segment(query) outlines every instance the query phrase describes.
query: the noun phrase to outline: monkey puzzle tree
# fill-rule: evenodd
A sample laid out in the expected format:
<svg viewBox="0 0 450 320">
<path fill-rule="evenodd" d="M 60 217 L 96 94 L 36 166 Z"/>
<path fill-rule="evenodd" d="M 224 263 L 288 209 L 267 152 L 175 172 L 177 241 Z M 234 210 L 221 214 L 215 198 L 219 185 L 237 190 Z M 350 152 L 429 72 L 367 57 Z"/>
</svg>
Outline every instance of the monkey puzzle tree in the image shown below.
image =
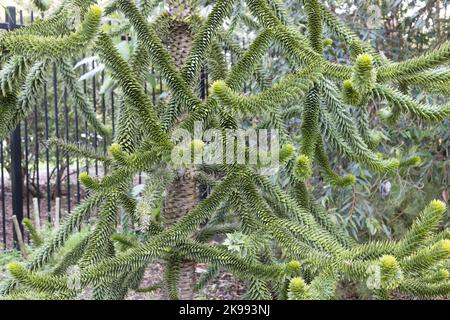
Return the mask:
<svg viewBox="0 0 450 320">
<path fill-rule="evenodd" d="M 37 248 L 26 266 L 14 262 L 8 266 L 12 278 L 1 288 L 5 298 L 75 298 L 86 288 L 93 288 L 93 297 L 99 299 L 123 299 L 129 290 L 138 288 L 146 268 L 156 259 L 164 259 L 164 290 L 168 298 L 192 298 L 196 287 L 202 286 L 223 267 L 248 282 L 247 297 L 254 299 L 326 299 L 334 297 L 337 283 L 343 279 L 366 282 L 376 297 L 388 298 L 393 289 L 427 298 L 449 294 L 448 267 L 450 244 L 448 229 L 438 231 L 447 209 L 444 203 L 435 200 L 425 208 L 402 239 L 361 244 L 349 237 L 314 200 L 308 188 L 308 182 L 316 165 L 324 180 L 336 188 L 348 188 L 356 181 L 354 176 L 336 174 L 328 161 L 327 150 L 334 150 L 347 159 L 380 173 L 394 173 L 398 168 L 420 164 L 420 159 L 386 159 L 377 149 L 379 138 L 375 130 L 370 130 L 367 105 L 375 101 L 387 101 L 389 105 L 379 115 L 391 125 L 404 113 L 425 121 L 441 121 L 449 118 L 450 106 L 420 104 L 408 94 L 408 87 L 446 94 L 450 79 L 450 71 L 445 65 L 450 59 L 450 41 L 422 56 L 401 62 L 393 62 L 384 58 L 337 19 L 317 0 L 301 1 L 308 22 L 306 36 L 290 22 L 279 0 L 216 0 L 207 18 L 198 14 L 199 2 L 186 0 L 168 0 L 169 10 L 148 24 L 147 18 L 158 1 L 115 0 L 103 10 L 87 0 L 66 0 L 51 17 L 0 37 L 1 62 L 5 62 L 1 75 L 0 136 L 5 136 L 29 111 L 48 64 L 56 60 L 73 100 L 90 124 L 107 137 L 110 132 L 98 120 L 79 86 L 69 60 L 89 47 L 95 50 L 120 89 L 121 102 L 117 133 L 107 156 L 70 144 L 57 142 L 62 149 L 84 157 L 105 160 L 113 167 L 108 176 L 98 179 L 84 174 L 79 178 L 90 193 L 50 239 Z M 240 150 L 226 132 L 246 126 L 248 117 L 259 120 L 257 128 L 275 129 L 280 133 L 279 172 L 272 177 L 261 174 L 262 159 L 252 164 L 242 164 L 237 161 L 183 166 L 173 160 L 181 154 L 190 160 L 197 154 L 215 153 L 218 144 L 205 144 L 197 138 L 187 144 L 179 144 L 175 132 L 182 129 L 193 134 L 198 123 L 206 129 L 220 130 L 223 143 L 236 153 L 232 157 L 249 156 L 256 146 L 248 143 Z M 136 44 L 133 56 L 126 62 L 113 44 L 114 35 L 101 28 L 101 19 L 116 11 L 121 12 L 127 20 L 126 29 L 133 30 Z M 272 45 L 291 66 L 291 72 L 272 85 L 267 83 L 261 63 Z M 144 82 L 151 65 L 160 70 L 171 95 L 163 106 L 155 106 L 144 90 Z M 324 59 L 323 48 L 332 44 L 323 36 L 325 27 L 348 47 L 351 62 L 347 65 L 336 64 Z M 85 217 L 95 209 L 98 218 L 86 236 L 80 237 L 75 246 L 52 267 L 50 263 L 72 233 L 77 233 Z M 233 41 L 234 26 L 239 19 L 257 31 L 257 36 L 246 51 Z M 206 66 L 214 81 L 204 102 L 197 93 L 201 69 Z M 134 176 L 141 171 L 148 175 L 141 199 L 137 200 L 130 195 Z M 137 228 L 126 233 L 116 225 L 120 208 Z M 206 262 L 210 268 L 197 282 L 194 276 L 195 262 Z M 286 128 L 288 121 L 295 117 L 302 119 L 298 133 L 292 134 Z M 214 234 L 229 233 L 226 244 L 214 245 L 208 242 Z M 225 44 L 239 59 L 230 67 L 222 50 Z M 260 86 L 256 93 L 244 94 L 242 89 L 249 80 Z M 199 185 L 207 185 L 211 191 L 206 199 L 200 200 Z M 81 24 L 71 23 L 74 11 L 79 13 Z M 245 15 L 244 4 L 251 14 Z"/>
</svg>

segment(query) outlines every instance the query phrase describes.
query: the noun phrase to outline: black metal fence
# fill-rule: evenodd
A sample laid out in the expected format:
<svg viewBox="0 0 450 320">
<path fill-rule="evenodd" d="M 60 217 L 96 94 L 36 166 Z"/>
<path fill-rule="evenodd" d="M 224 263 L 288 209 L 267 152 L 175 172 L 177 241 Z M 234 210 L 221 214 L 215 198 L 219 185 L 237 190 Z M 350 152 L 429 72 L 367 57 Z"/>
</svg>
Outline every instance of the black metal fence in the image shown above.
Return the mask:
<svg viewBox="0 0 450 320">
<path fill-rule="evenodd" d="M 58 77 L 57 66 L 53 64 L 47 80 L 42 88 L 41 95 L 35 98 L 34 112 L 18 125 L 10 137 L 0 142 L 0 197 L 1 205 L 0 238 L 5 247 L 10 247 L 14 245 L 15 235 L 11 216 L 15 215 L 20 225 L 23 218 L 38 214 L 42 223 L 53 220 L 56 214 L 63 215 L 70 212 L 83 196 L 83 192 L 78 179 L 80 171 L 86 171 L 102 177 L 107 170 L 105 166 L 97 161 L 93 163 L 87 162 L 83 163 L 77 158 L 73 158 L 60 152 L 59 148 L 48 148 L 44 142 L 53 137 L 77 143 L 93 146 L 97 150 L 102 149 L 106 152 L 106 143 L 105 139 L 90 129 L 86 121 L 80 117 L 79 113 L 75 106 L 70 106 L 70 98 L 64 84 Z M 104 124 L 110 123 L 114 129 L 115 107 L 114 92 L 110 92 L 108 96 L 98 94 L 104 79 L 104 74 L 92 76 L 89 80 L 83 81 L 85 95 L 89 95 L 97 115 L 102 117 Z M 15 7 L 8 7 L 5 12 L 5 23 L 0 24 L 0 28 L 9 31 L 25 25 L 23 11 L 16 11 Z M 36 17 L 32 11 L 28 16 L 28 22 L 33 22 Z M 85 65 L 82 72 L 88 71 Z"/>
<path fill-rule="evenodd" d="M 54 137 L 83 146 L 92 147 L 96 150 L 106 152 L 107 141 L 87 124 L 69 95 L 64 83 L 58 74 L 57 67 L 54 63 L 39 95 L 35 97 L 34 110 L 14 131 L 8 138 L 0 142 L 0 245 L 6 248 L 12 248 L 17 240 L 12 217 L 16 216 L 20 226 L 24 216 L 34 220 L 37 214 L 41 225 L 52 221 L 58 214 L 58 219 L 71 211 L 84 196 L 79 180 L 79 174 L 84 171 L 97 176 L 104 176 L 108 169 L 104 163 L 88 161 L 62 153 L 58 147 L 49 148 L 45 142 Z M 90 100 L 97 115 L 104 124 L 111 126 L 113 137 L 116 130 L 118 96 L 110 89 L 106 94 L 100 90 L 107 80 L 103 71 L 90 76 L 83 80 L 84 93 Z M 37 18 L 44 18 L 43 14 L 38 17 L 30 11 L 25 18 L 22 11 L 8 6 L 5 11 L 5 23 L 0 23 L 0 31 L 7 32 L 32 22 Z M 164 97 L 164 86 L 162 78 L 152 69 L 152 80 L 145 84 L 146 93 L 152 98 L 154 104 Z M 208 78 L 207 71 L 203 70 L 201 79 L 199 96 L 203 99 L 207 96 Z M 99 67 L 93 62 L 76 69 L 80 76 Z M 141 174 L 135 178 L 137 183 L 142 183 L 146 177 Z M 233 64 L 233 56 L 225 50 L 225 55 L 229 56 L 230 63 Z M 123 36 L 121 41 L 128 41 L 128 36 Z"/>
<path fill-rule="evenodd" d="M 58 78 L 57 66 L 53 64 L 47 80 L 43 86 L 41 94 L 35 98 L 34 112 L 21 123 L 8 138 L 0 142 L 0 244 L 7 248 L 13 247 L 16 239 L 12 216 L 15 215 L 20 225 L 23 217 L 34 218 L 34 214 L 38 213 L 41 224 L 51 221 L 57 214 L 62 216 L 70 211 L 85 196 L 78 180 L 80 172 L 85 171 L 93 175 L 102 176 L 107 173 L 107 168 L 103 163 L 86 161 L 63 154 L 57 147 L 49 149 L 44 142 L 53 137 L 83 145 L 87 145 L 99 151 L 106 151 L 107 141 L 93 130 L 81 116 L 70 98 L 62 80 Z M 99 92 L 105 80 L 105 76 L 102 72 L 83 80 L 84 93 L 89 97 L 98 117 L 102 119 L 103 123 L 111 126 L 114 136 L 117 98 L 113 90 L 104 95 Z M 24 14 L 13 7 L 8 7 L 5 12 L 5 23 L 0 23 L 0 29 L 10 31 L 36 19 L 33 11 L 27 15 L 28 21 L 24 23 Z M 159 75 L 153 74 L 155 80 L 145 85 L 155 104 L 163 91 L 163 83 Z M 89 66 L 83 65 L 80 71 L 80 75 L 96 67 L 93 62 Z M 138 181 L 142 182 L 144 177 L 139 174 Z"/>
</svg>

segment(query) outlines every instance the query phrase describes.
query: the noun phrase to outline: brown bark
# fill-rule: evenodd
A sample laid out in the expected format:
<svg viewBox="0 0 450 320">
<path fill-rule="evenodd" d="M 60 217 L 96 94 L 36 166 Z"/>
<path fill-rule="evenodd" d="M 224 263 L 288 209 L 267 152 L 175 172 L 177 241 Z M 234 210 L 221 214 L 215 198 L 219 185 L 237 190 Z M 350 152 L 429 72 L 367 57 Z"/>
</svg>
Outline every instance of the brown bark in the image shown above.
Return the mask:
<svg viewBox="0 0 450 320">
<path fill-rule="evenodd" d="M 198 204 L 199 200 L 199 193 L 196 178 L 196 169 L 188 169 L 179 174 L 178 178 L 169 186 L 166 192 L 164 215 L 167 227 L 170 227 L 177 222 Z M 183 20 L 192 14 L 192 10 L 189 0 L 169 0 L 169 12 L 174 18 L 167 38 L 168 48 L 178 69 L 181 69 L 185 63 L 192 46 L 192 34 L 189 26 Z M 195 263 L 187 260 L 181 260 L 178 287 L 178 298 L 182 300 L 190 300 L 194 298 L 195 269 Z M 166 291 L 165 298 L 169 298 Z"/>
</svg>

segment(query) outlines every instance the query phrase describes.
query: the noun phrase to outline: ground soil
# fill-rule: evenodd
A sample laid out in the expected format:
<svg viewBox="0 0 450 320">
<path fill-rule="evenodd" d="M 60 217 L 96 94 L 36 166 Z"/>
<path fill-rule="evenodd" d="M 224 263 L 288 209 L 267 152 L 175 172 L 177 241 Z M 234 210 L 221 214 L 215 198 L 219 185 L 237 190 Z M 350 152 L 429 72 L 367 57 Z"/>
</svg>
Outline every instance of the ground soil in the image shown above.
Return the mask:
<svg viewBox="0 0 450 320">
<path fill-rule="evenodd" d="M 5 247 L 9 249 L 14 247 L 14 229 L 12 221 L 13 210 L 12 205 L 12 198 L 11 183 L 7 174 L 5 174 L 4 181 L 4 198 L 0 191 L 0 248 Z M 39 180 L 40 180 L 39 192 L 40 196 L 39 201 L 39 213 L 41 226 L 49 222 L 49 213 L 54 218 L 56 201 L 56 184 L 54 180 L 51 180 L 50 187 L 50 200 L 48 200 L 47 193 L 46 173 L 41 171 Z M 70 186 L 68 190 L 66 177 L 64 177 L 61 183 L 60 206 L 61 221 L 66 214 L 76 206 L 78 198 L 77 191 L 77 176 L 74 170 L 70 175 Z M 33 195 L 29 192 L 24 191 L 23 212 L 24 217 L 29 217 L 33 222 Z M 85 196 L 84 191 L 80 187 L 80 200 Z M 29 239 L 27 234 L 24 234 L 25 240 Z M 68 191 L 70 189 L 70 199 Z M 6 243 L 3 242 L 6 237 Z M 50 212 L 48 209 L 50 205 Z M 3 205 L 5 210 L 2 209 Z"/>
<path fill-rule="evenodd" d="M 245 291 L 245 283 L 236 279 L 229 273 L 221 271 L 219 275 L 210 282 L 206 287 L 196 294 L 196 299 L 201 300 L 239 300 L 243 298 Z M 146 288 L 161 282 L 163 273 L 163 266 L 159 263 L 155 263 L 148 268 L 140 287 L 142 288 Z M 163 296 L 161 290 L 159 289 L 152 292 L 144 293 L 132 291 L 127 295 L 127 300 L 160 300 Z M 206 271 L 206 266 L 203 264 L 198 264 L 196 270 L 196 276 L 199 277 L 202 273 Z"/>
</svg>

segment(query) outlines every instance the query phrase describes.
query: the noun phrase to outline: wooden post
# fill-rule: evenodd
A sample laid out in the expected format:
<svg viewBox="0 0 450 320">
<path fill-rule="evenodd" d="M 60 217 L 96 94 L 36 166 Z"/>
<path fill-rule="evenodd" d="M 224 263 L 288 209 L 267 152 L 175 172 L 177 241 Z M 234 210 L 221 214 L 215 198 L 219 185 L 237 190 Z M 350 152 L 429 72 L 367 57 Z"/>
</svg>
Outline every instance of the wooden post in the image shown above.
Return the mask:
<svg viewBox="0 0 450 320">
<path fill-rule="evenodd" d="M 61 199 L 58 197 L 56 197 L 55 209 L 55 213 L 54 226 L 56 229 L 59 228 L 60 224 L 60 205 Z"/>
<path fill-rule="evenodd" d="M 27 254 L 25 246 L 22 235 L 21 229 L 17 218 L 16 215 L 13 215 L 12 218 L 16 234 L 19 247 L 23 257 L 25 259 L 27 258 Z"/>
<path fill-rule="evenodd" d="M 37 198 L 33 198 L 33 211 L 34 225 L 37 231 L 40 231 L 40 218 L 39 207 L 39 203 Z"/>
</svg>

